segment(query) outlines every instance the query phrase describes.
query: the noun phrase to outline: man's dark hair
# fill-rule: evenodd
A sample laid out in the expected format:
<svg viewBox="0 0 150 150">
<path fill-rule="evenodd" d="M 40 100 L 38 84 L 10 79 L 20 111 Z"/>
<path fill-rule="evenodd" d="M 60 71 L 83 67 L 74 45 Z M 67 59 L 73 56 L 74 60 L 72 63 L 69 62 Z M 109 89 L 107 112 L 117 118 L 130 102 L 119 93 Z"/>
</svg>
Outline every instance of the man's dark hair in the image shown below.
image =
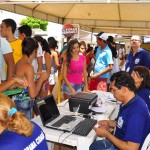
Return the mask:
<svg viewBox="0 0 150 150">
<path fill-rule="evenodd" d="M 18 29 L 21 34 L 23 33 L 27 36 L 25 37 L 31 37 L 32 33 L 32 30 L 30 26 L 26 25 L 23 25 L 18 28 Z"/>
<path fill-rule="evenodd" d="M 1 21 L 5 23 L 7 27 L 11 27 L 12 29 L 12 33 L 14 34 L 17 26 L 16 22 L 12 19 L 5 19 Z"/>
<path fill-rule="evenodd" d="M 121 89 L 122 86 L 126 87 L 131 91 L 135 92 L 136 89 L 134 80 L 131 76 L 131 74 L 130 76 L 127 72 L 123 71 L 120 71 L 115 73 L 111 76 L 110 81 L 113 82 L 115 81 L 115 84 L 114 85 L 119 89 Z"/>
</svg>

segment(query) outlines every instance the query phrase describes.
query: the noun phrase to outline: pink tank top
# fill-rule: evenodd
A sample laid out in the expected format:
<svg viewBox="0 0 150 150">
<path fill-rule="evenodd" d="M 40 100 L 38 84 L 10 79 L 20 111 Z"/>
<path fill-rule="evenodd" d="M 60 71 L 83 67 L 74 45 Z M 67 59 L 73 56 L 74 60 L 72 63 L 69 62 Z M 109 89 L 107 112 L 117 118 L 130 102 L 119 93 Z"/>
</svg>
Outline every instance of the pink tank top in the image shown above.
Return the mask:
<svg viewBox="0 0 150 150">
<path fill-rule="evenodd" d="M 70 83 L 77 84 L 82 84 L 82 76 L 84 68 L 84 64 L 85 56 L 81 55 L 79 55 L 79 60 L 75 60 L 71 59 L 70 67 L 69 67 L 68 71 L 67 78 Z"/>
</svg>

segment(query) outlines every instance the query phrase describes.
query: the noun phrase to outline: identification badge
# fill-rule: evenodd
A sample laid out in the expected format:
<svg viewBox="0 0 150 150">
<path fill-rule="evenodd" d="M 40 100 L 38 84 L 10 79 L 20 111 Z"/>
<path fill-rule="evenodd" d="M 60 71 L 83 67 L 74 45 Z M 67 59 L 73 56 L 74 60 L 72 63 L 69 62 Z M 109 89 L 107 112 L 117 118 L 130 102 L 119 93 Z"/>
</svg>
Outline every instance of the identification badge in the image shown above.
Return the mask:
<svg viewBox="0 0 150 150">
<path fill-rule="evenodd" d="M 135 58 L 135 64 L 138 64 L 140 60 L 138 57 L 136 60 Z"/>
<path fill-rule="evenodd" d="M 123 124 L 123 120 L 122 117 L 119 117 L 118 122 L 118 127 L 121 128 L 122 128 Z"/>
<path fill-rule="evenodd" d="M 126 70 L 126 72 L 129 72 L 130 68 L 129 66 Z"/>
</svg>

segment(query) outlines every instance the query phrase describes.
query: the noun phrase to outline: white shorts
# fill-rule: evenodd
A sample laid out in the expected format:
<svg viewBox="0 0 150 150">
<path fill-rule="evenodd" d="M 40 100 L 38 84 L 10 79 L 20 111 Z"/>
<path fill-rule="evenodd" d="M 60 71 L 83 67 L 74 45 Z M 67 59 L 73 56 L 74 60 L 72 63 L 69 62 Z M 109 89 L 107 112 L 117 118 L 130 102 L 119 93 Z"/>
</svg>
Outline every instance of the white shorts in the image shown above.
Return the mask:
<svg viewBox="0 0 150 150">
<path fill-rule="evenodd" d="M 55 73 L 51 73 L 49 77 L 49 85 L 55 85 L 56 81 L 55 83 Z"/>
</svg>

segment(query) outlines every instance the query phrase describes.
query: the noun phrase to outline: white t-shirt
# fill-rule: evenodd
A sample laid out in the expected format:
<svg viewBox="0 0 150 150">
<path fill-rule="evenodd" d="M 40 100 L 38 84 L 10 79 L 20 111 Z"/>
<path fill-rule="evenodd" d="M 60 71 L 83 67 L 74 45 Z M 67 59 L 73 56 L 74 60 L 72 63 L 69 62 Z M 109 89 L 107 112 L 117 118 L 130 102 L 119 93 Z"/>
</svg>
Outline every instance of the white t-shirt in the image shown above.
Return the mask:
<svg viewBox="0 0 150 150">
<path fill-rule="evenodd" d="M 34 72 L 36 73 L 38 69 L 38 65 L 36 57 L 32 62 L 32 64 L 34 68 Z M 37 57 L 42 57 L 43 56 L 42 49 L 41 45 L 38 43 L 39 46 L 37 50 Z"/>
<path fill-rule="evenodd" d="M 5 64 L 5 60 L 3 55 L 10 53 L 12 53 L 12 49 L 8 41 L 4 38 L 0 37 L 0 68 L 1 80 L 6 80 L 6 75 Z"/>
<path fill-rule="evenodd" d="M 120 48 L 119 50 L 119 54 L 118 54 L 120 59 L 121 58 L 122 58 L 123 55 L 124 57 L 125 53 L 125 49 L 124 48 Z"/>
</svg>

